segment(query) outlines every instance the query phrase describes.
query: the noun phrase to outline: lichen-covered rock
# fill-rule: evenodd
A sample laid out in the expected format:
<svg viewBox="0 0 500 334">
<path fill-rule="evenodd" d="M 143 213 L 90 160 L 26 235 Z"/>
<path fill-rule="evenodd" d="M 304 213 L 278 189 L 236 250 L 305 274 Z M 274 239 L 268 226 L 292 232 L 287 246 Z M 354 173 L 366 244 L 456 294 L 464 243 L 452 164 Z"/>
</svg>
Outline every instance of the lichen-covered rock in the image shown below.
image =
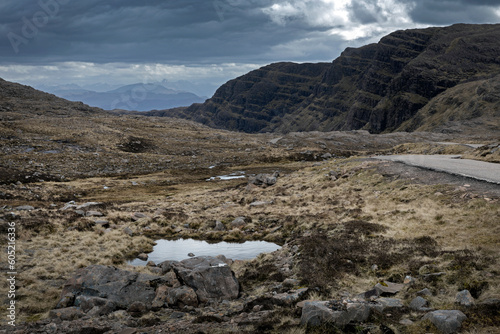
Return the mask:
<svg viewBox="0 0 500 334">
<path fill-rule="evenodd" d="M 66 282 L 63 288 L 60 305 L 67 305 L 68 299 L 71 300 L 71 296 L 75 296 L 75 304 L 86 299 L 78 296 L 98 297 L 114 303 L 117 308 L 126 309 L 134 302 L 140 302 L 150 306 L 155 296 L 155 288 L 158 283 L 162 281 L 161 277 L 122 270 L 111 266 L 93 265 L 78 270 L 75 275 Z"/>
<path fill-rule="evenodd" d="M 462 322 L 467 318 L 465 314 L 458 310 L 438 310 L 426 314 L 423 318 L 425 320 L 430 320 L 442 333 L 447 334 L 451 334 L 457 332 L 461 326 Z"/>
<path fill-rule="evenodd" d="M 409 308 L 414 311 L 427 312 L 433 310 L 426 306 L 428 306 L 428 301 L 422 297 L 420 296 L 418 296 L 412 300 L 409 305 Z"/>
<path fill-rule="evenodd" d="M 342 326 L 352 323 L 357 323 L 365 321 L 369 318 L 371 311 L 371 307 L 366 302 L 347 302 L 345 303 L 337 301 L 310 301 L 305 303 L 302 310 L 301 325 L 319 326 L 325 323 L 329 323 Z"/>
<path fill-rule="evenodd" d="M 401 308 L 405 307 L 400 299 L 392 298 L 382 297 L 377 299 L 376 299 L 375 303 L 370 305 L 372 308 L 379 312 L 383 312 L 387 310 L 401 309 Z"/>
<path fill-rule="evenodd" d="M 196 257 L 177 262 L 172 264 L 174 271 L 181 281 L 193 289 L 196 293 L 200 302 L 204 303 L 210 300 L 229 300 L 237 298 L 239 294 L 239 284 L 234 274 L 225 262 L 217 258 L 208 256 Z"/>
<path fill-rule="evenodd" d="M 474 299 L 468 290 L 462 290 L 456 294 L 456 303 L 462 306 L 469 307 L 473 306 L 475 303 Z"/>
</svg>

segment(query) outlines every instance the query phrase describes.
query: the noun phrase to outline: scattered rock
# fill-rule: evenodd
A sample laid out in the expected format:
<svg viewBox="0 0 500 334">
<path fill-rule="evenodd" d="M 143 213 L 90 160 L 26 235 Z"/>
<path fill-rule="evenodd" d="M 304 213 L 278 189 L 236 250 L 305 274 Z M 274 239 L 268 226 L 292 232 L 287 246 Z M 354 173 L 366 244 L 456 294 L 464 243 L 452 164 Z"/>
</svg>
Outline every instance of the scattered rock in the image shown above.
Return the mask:
<svg viewBox="0 0 500 334">
<path fill-rule="evenodd" d="M 146 265 L 148 267 L 156 267 L 156 265 L 154 261 L 148 261 Z"/>
<path fill-rule="evenodd" d="M 424 296 L 432 296 L 432 292 L 427 288 L 425 288 L 417 292 L 417 295 Z"/>
<path fill-rule="evenodd" d="M 148 260 L 148 254 L 144 253 L 140 253 L 137 257 L 139 260 L 146 261 Z"/>
<path fill-rule="evenodd" d="M 284 280 L 282 284 L 283 284 L 284 288 L 285 287 L 291 288 L 297 286 L 300 282 L 299 280 L 290 278 L 288 278 Z"/>
<path fill-rule="evenodd" d="M 140 212 L 136 212 L 132 214 L 131 218 L 133 221 L 137 221 L 144 218 L 148 218 L 149 217 L 145 214 Z"/>
<path fill-rule="evenodd" d="M 252 207 L 266 206 L 267 205 L 273 204 L 273 201 L 257 201 L 250 203 L 249 206 Z"/>
<path fill-rule="evenodd" d="M 321 154 L 321 158 L 325 159 L 329 159 L 333 157 L 331 153 L 326 153 L 322 155 Z"/>
<path fill-rule="evenodd" d="M 85 211 L 81 210 L 74 210 L 75 214 L 79 215 L 80 216 L 85 216 Z"/>
<path fill-rule="evenodd" d="M 134 233 L 133 232 L 129 227 L 125 227 L 123 230 L 124 233 L 130 236 L 133 236 Z"/>
<path fill-rule="evenodd" d="M 222 222 L 217 220 L 215 223 L 214 231 L 225 231 L 226 229 L 226 228 Z"/>
<path fill-rule="evenodd" d="M 32 206 L 28 205 L 21 205 L 23 206 L 18 206 L 14 208 L 15 210 L 20 211 L 30 211 L 36 209 Z"/>
<path fill-rule="evenodd" d="M 410 302 L 409 307 L 412 310 L 416 311 L 425 312 L 432 311 L 432 309 L 428 308 L 428 301 L 425 299 L 419 296 L 415 298 Z"/>
<path fill-rule="evenodd" d="M 407 275 L 407 277 L 406 275 L 403 283 L 406 285 L 412 285 L 416 283 L 416 279 L 411 276 Z"/>
<path fill-rule="evenodd" d="M 279 176 L 279 172 L 275 172 L 272 174 L 259 174 L 253 177 L 249 177 L 249 183 L 257 186 L 264 187 L 272 186 L 272 185 L 276 184 L 277 180 Z"/>
<path fill-rule="evenodd" d="M 104 228 L 108 228 L 110 226 L 109 221 L 105 220 L 95 220 L 95 224 L 103 227 Z"/>
<path fill-rule="evenodd" d="M 403 302 L 399 299 L 393 298 L 381 297 L 376 300 L 375 303 L 370 305 L 373 309 L 381 313 L 388 310 L 400 309 L 404 307 Z"/>
<path fill-rule="evenodd" d="M 410 326 L 414 324 L 414 322 L 409 319 L 403 319 L 399 321 L 399 324 L 406 326 Z"/>
<path fill-rule="evenodd" d="M 473 306 L 475 303 L 474 299 L 468 290 L 462 290 L 456 294 L 456 303 L 462 306 L 469 307 Z"/>
<path fill-rule="evenodd" d="M 248 217 L 237 217 L 231 222 L 231 226 L 237 228 L 245 226 L 246 224 L 251 222 L 251 219 Z"/>
<path fill-rule="evenodd" d="M 71 201 L 67 203 L 60 209 L 64 211 L 65 210 L 72 209 L 76 209 L 77 206 L 75 201 Z"/>
<path fill-rule="evenodd" d="M 442 333 L 447 334 L 451 334 L 457 332 L 461 325 L 463 321 L 467 318 L 464 313 L 458 310 L 438 310 L 426 314 L 423 318 L 425 320 L 430 320 Z"/>
<path fill-rule="evenodd" d="M 195 254 L 193 253 L 188 253 L 187 256 L 190 257 L 195 257 Z"/>
<path fill-rule="evenodd" d="M 393 295 L 405 288 L 405 284 L 390 283 L 392 282 L 383 281 L 385 282 L 377 283 L 374 288 L 378 291 L 380 296 L 387 295 Z"/>
<path fill-rule="evenodd" d="M 301 325 L 319 326 L 325 323 L 329 323 L 340 326 L 346 325 L 352 322 L 354 323 L 366 321 L 369 318 L 371 310 L 370 306 L 364 302 L 347 302 L 345 303 L 341 301 L 310 301 L 305 303 L 302 310 Z"/>
<path fill-rule="evenodd" d="M 374 288 L 370 290 L 360 294 L 356 297 L 362 299 L 369 301 L 377 299 L 380 295 L 380 291 Z"/>
<path fill-rule="evenodd" d="M 286 293 L 276 294 L 271 297 L 273 304 L 283 306 L 283 305 L 288 306 L 292 305 L 305 295 L 309 289 L 307 288 L 303 288 L 296 290 L 292 290 Z"/>
<path fill-rule="evenodd" d="M 102 212 L 98 211 L 94 211 L 90 210 L 92 211 L 87 211 L 86 214 L 87 217 L 99 217 L 104 216 Z"/>
<path fill-rule="evenodd" d="M 78 210 L 80 210 L 95 206 L 99 206 L 103 204 L 99 202 L 88 202 L 80 205 L 77 205 L 76 208 Z M 73 203 L 74 205 L 74 202 Z"/>
</svg>

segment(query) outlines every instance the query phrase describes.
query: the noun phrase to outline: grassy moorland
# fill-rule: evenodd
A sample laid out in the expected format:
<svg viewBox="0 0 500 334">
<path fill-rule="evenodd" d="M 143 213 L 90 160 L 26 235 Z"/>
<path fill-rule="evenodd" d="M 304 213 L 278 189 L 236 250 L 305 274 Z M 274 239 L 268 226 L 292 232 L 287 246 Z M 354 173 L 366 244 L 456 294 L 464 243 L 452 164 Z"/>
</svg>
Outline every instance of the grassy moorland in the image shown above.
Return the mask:
<svg viewBox="0 0 500 334">
<path fill-rule="evenodd" d="M 326 300 L 361 294 L 383 279 L 401 283 L 406 276 L 421 277 L 436 272 L 447 273 L 428 280 L 419 279 L 402 297 L 406 304 L 419 289 L 428 288 L 435 292 L 429 301 L 434 309 L 456 308 L 454 299 L 458 290 L 469 289 L 478 302 L 500 296 L 498 251 L 499 240 L 500 190 L 497 186 L 370 159 L 374 153 L 458 153 L 484 159 L 492 155 L 461 145 L 441 145 L 442 141 L 480 141 L 486 138 L 456 138 L 441 134 L 404 134 L 370 135 L 364 132 L 292 133 L 282 136 L 267 134 L 251 135 L 211 129 L 191 122 L 172 119 L 103 115 L 68 117 L 29 117 L 13 113 L 1 115 L 0 200 L 2 230 L 8 220 L 17 224 L 18 299 L 19 319 L 29 323 L 45 319 L 57 303 L 64 283 L 77 269 L 93 264 L 112 265 L 130 270 L 149 271 L 146 267 L 132 267 L 126 262 L 140 253 L 151 251 L 157 238 L 191 238 L 215 241 L 267 240 L 284 245 L 283 250 L 248 261 L 234 261 L 232 268 L 241 284 L 243 296 L 229 305 L 213 306 L 232 320 L 221 323 L 196 323 L 196 315 L 188 314 L 180 322 L 170 317 L 173 311 L 165 309 L 146 315 L 135 323 L 135 327 L 164 326 L 174 332 L 203 330 L 210 332 L 258 331 L 302 333 L 307 330 L 299 325 L 300 311 L 297 307 L 269 306 L 263 319 L 246 323 L 240 320 L 244 307 L 271 294 L 285 278 L 295 278 L 297 287 L 310 287 L 307 299 Z M 419 321 L 421 315 L 412 312 L 405 314 L 381 315 L 370 323 L 382 323 L 401 332 L 416 333 L 436 331 L 429 323 Z M 466 333 L 495 333 L 499 314 L 484 314 L 480 308 L 466 309 L 468 318 L 462 327 Z M 206 181 L 213 176 L 228 174 L 242 170 L 247 175 L 280 171 L 276 185 L 264 188 L 249 184 L 248 179 Z M 71 200 L 77 205 L 98 202 L 82 211 L 63 209 Z M 239 216 L 248 217 L 246 225 L 235 227 L 230 223 Z M 414 321 L 409 327 L 398 324 L 402 317 Z M 214 231 L 215 221 L 223 222 L 224 231 Z M 15 209 L 24 205 L 33 206 L 28 210 Z M 7 289 L 7 281 L 1 281 L 1 290 Z M 87 210 L 98 211 L 99 215 L 89 215 Z"/>
</svg>

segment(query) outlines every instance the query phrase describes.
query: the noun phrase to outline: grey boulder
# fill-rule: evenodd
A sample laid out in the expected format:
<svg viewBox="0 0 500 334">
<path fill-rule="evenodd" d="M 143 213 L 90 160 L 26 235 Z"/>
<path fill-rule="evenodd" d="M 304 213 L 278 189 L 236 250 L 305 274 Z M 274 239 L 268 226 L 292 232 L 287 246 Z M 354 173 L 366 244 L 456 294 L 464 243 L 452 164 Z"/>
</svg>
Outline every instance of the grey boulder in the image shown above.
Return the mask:
<svg viewBox="0 0 500 334">
<path fill-rule="evenodd" d="M 75 307 L 79 300 L 83 302 L 82 296 L 95 297 L 106 300 L 113 303 L 117 308 L 124 309 L 128 308 L 133 302 L 141 302 L 149 306 L 155 297 L 155 287 L 161 277 L 121 270 L 111 266 L 94 265 L 85 268 L 79 269 L 74 276 L 67 281 L 63 287 L 61 305 L 70 306 L 67 300 L 71 300 L 70 296 L 74 296 L 75 300 Z M 91 302 L 97 304 L 97 299 Z"/>
<path fill-rule="evenodd" d="M 319 326 L 325 323 L 330 323 L 335 325 L 342 326 L 352 323 L 356 323 L 365 321 L 370 317 L 371 307 L 365 302 L 351 302 L 345 303 L 337 301 L 310 301 L 305 303 L 302 310 L 301 323 L 302 325 Z"/>
<path fill-rule="evenodd" d="M 423 318 L 425 320 L 430 320 L 436 327 L 440 331 L 445 334 L 451 334 L 457 332 L 461 326 L 462 322 L 467 318 L 465 314 L 458 310 L 438 310 L 431 312 L 427 313 Z"/>
<path fill-rule="evenodd" d="M 227 300 L 236 299 L 239 294 L 239 284 L 234 274 L 228 265 L 223 261 L 215 257 L 207 256 L 196 257 L 177 262 L 170 263 L 177 276 L 188 286 L 194 289 L 200 302 L 204 303 L 210 300 Z"/>
</svg>

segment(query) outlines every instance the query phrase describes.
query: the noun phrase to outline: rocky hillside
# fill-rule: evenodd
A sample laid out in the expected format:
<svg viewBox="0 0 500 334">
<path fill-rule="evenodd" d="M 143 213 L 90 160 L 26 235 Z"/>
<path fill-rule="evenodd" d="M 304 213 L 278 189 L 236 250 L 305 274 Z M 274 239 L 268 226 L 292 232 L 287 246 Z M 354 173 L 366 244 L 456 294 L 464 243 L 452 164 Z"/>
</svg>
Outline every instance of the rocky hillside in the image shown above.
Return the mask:
<svg viewBox="0 0 500 334">
<path fill-rule="evenodd" d="M 500 113 L 500 74 L 492 78 L 463 83 L 445 91 L 429 101 L 424 108 L 420 109 L 416 115 L 399 127 L 399 130 L 406 131 L 436 131 L 445 133 L 468 132 L 473 132 L 474 129 L 481 128 L 485 131 L 499 131 Z"/>
<path fill-rule="evenodd" d="M 453 118 L 449 111 L 444 115 L 450 101 L 460 90 L 449 90 L 458 86 L 467 91 L 467 83 L 478 88 L 491 78 L 500 73 L 500 25 L 470 25 L 460 24 L 447 27 L 397 31 L 383 38 L 377 43 L 358 48 L 348 48 L 333 63 L 308 64 L 278 63 L 269 65 L 230 81 L 219 88 L 211 99 L 202 104 L 195 104 L 187 108 L 173 109 L 154 113 L 154 115 L 188 118 L 215 127 L 248 132 L 322 131 L 364 129 L 374 132 L 394 131 L 407 122 L 401 129 L 440 128 Z M 471 109 L 461 108 L 459 120 L 468 120 L 487 115 L 486 123 L 493 124 L 492 130 L 499 130 L 498 117 L 490 108 L 499 102 L 498 94 L 489 94 L 487 103 L 478 103 Z M 460 104 L 464 106 L 480 98 L 481 93 L 476 90 L 462 97 Z M 431 108 L 438 113 L 431 118 L 425 117 Z"/>
<path fill-rule="evenodd" d="M 98 108 L 89 107 L 81 102 L 71 102 L 48 93 L 42 92 L 31 87 L 7 81 L 0 78 L 0 120 L 5 119 L 16 119 L 23 116 L 29 116 L 30 118 L 38 116 L 83 116 L 104 113 L 104 111 Z"/>
</svg>

